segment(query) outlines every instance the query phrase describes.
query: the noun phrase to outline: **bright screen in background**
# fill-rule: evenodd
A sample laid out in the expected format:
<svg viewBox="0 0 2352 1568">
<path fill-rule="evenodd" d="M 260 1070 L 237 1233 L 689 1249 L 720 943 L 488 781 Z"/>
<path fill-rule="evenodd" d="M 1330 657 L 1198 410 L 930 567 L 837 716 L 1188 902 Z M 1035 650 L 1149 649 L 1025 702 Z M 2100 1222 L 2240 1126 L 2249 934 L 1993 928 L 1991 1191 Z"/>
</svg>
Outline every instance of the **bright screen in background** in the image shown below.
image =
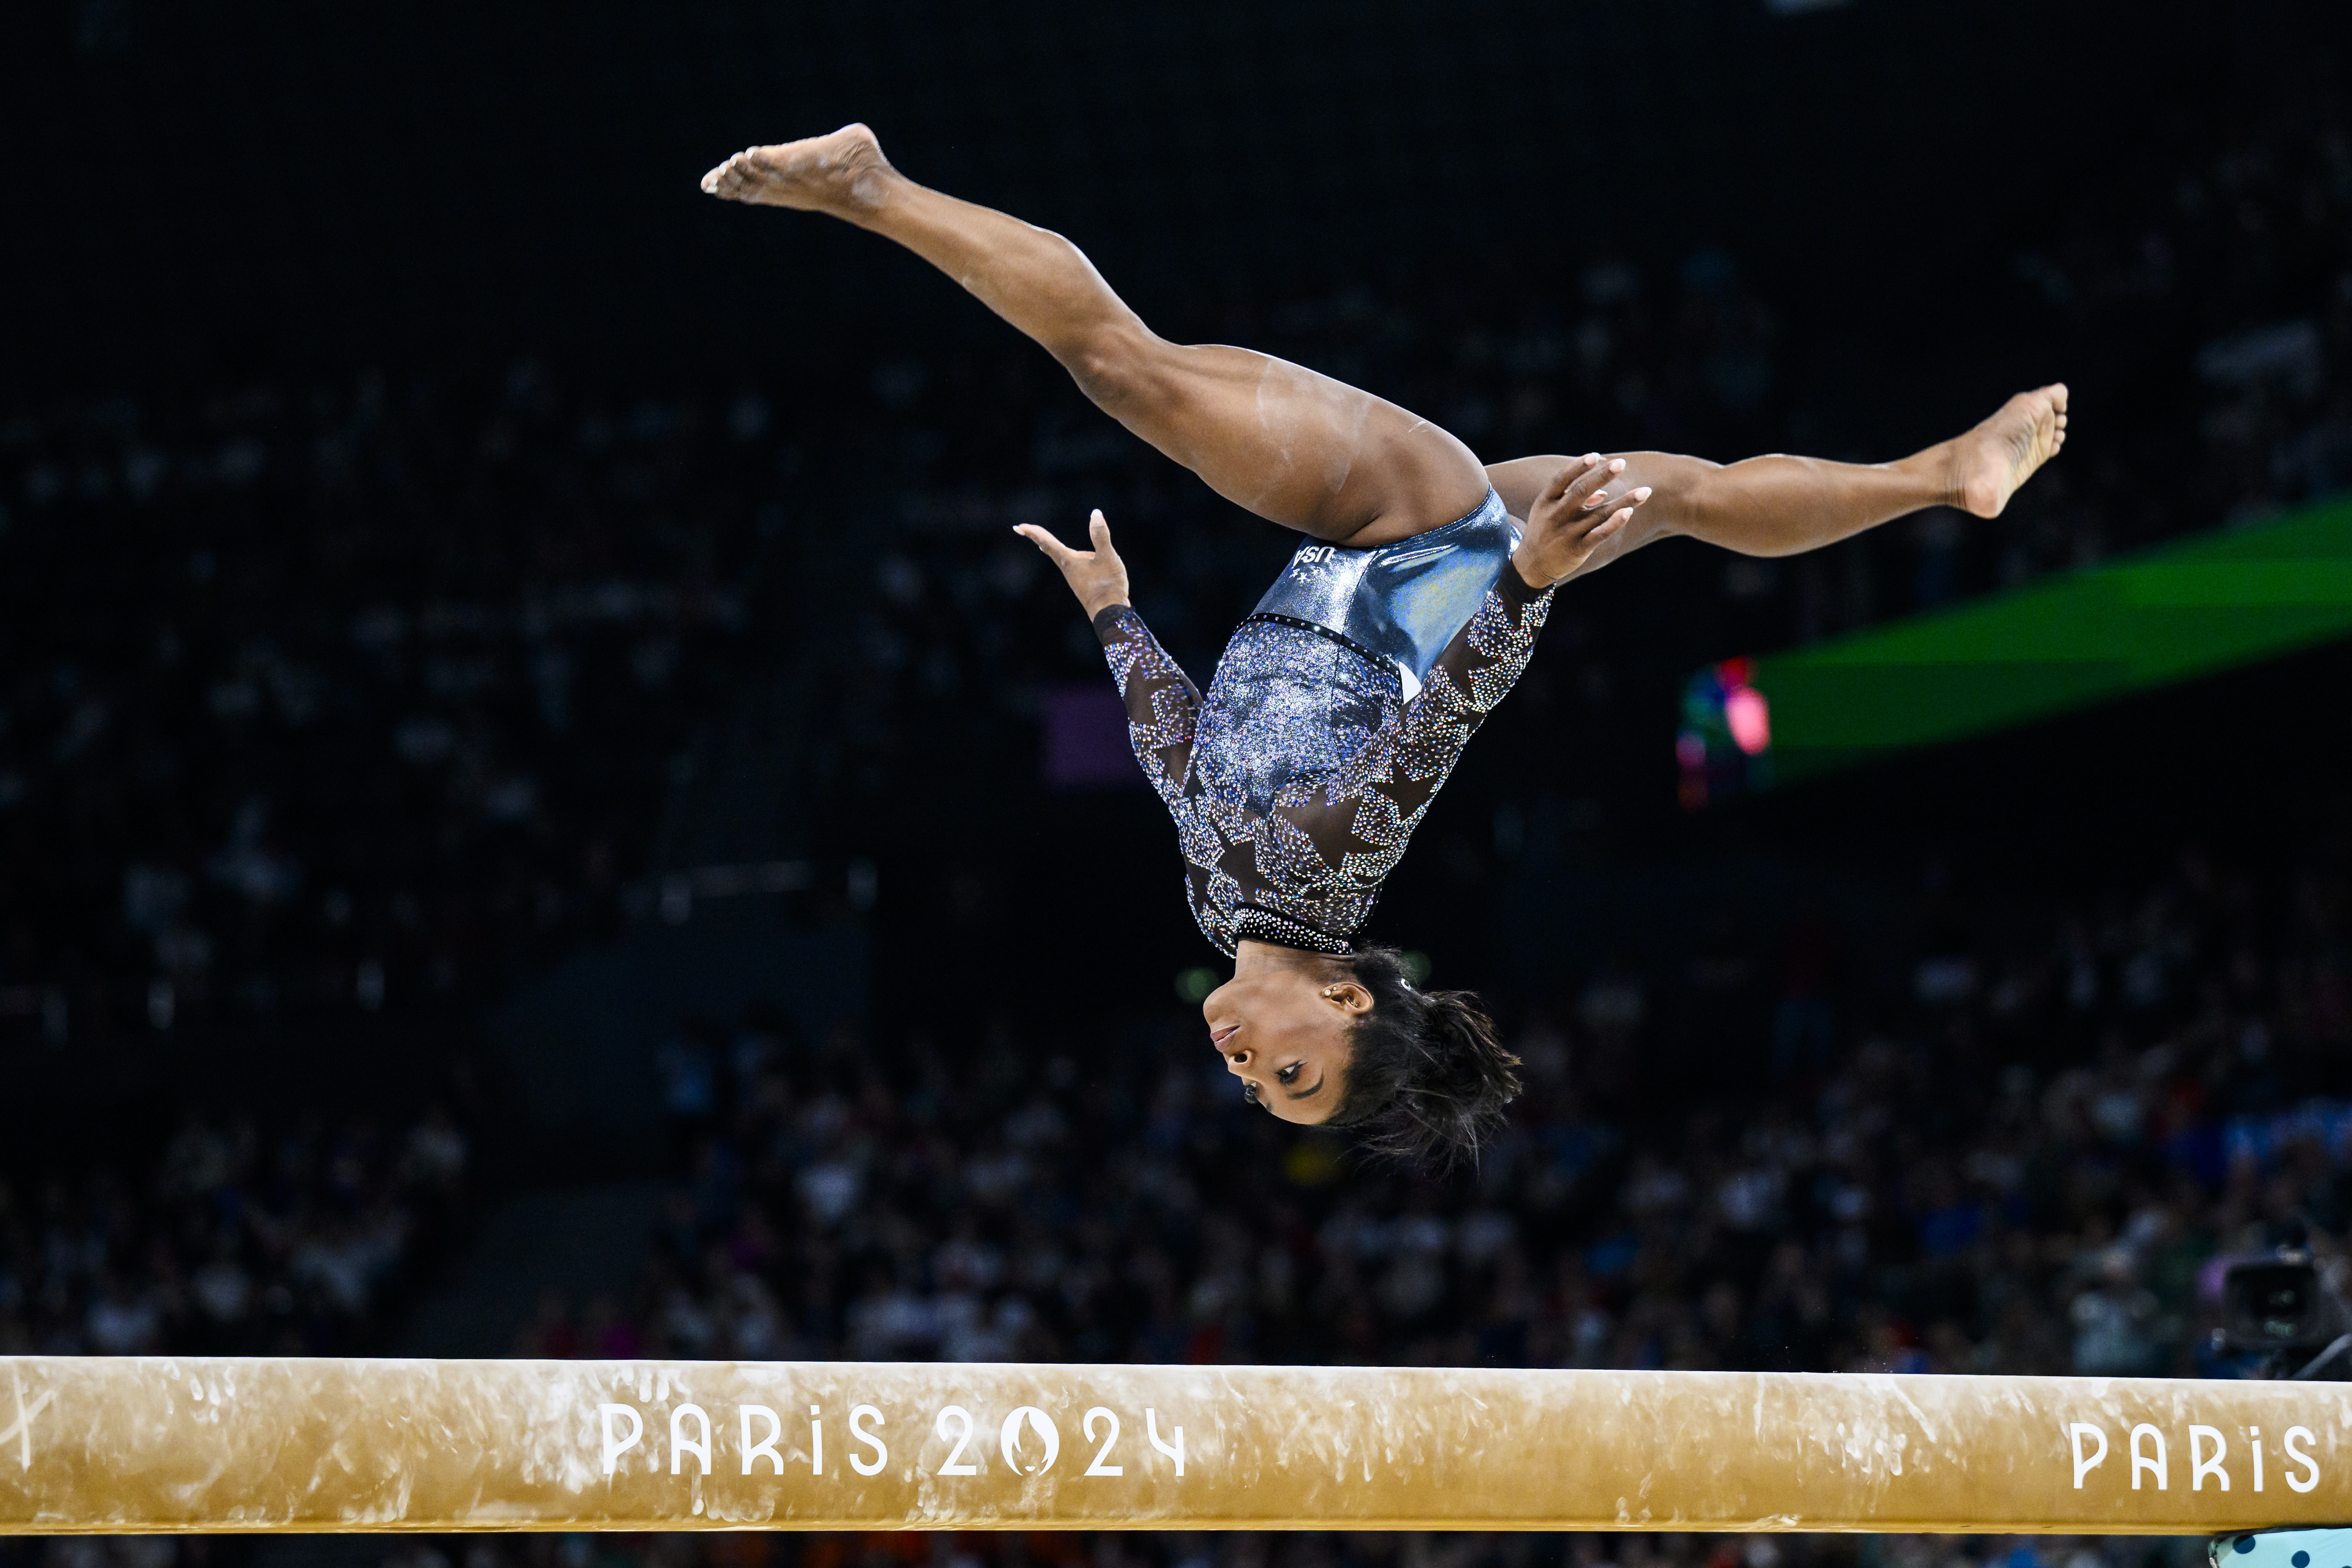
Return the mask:
<svg viewBox="0 0 2352 1568">
<path fill-rule="evenodd" d="M 1770 745 L 1769 705 L 1763 695 L 1751 686 L 1743 686 L 1727 693 L 1725 702 L 1727 725 L 1733 741 L 1743 754 L 1752 757 L 1762 754 Z"/>
<path fill-rule="evenodd" d="M 1948 741 L 2278 655 L 2352 634 L 2352 497 L 2255 526 L 2218 532 L 2014 591 L 1785 653 L 1726 661 L 1699 671 L 1686 686 L 1677 747 L 1679 798 L 1693 810 L 1765 787 L 1916 746 Z"/>
<path fill-rule="evenodd" d="M 1762 788 L 1768 781 L 1771 727 L 1769 702 L 1755 685 L 1756 662 L 1740 657 L 1712 665 L 1696 674 L 1685 688 L 1682 725 L 1676 742 L 1679 800 L 1685 808 L 1692 810 Z"/>
</svg>

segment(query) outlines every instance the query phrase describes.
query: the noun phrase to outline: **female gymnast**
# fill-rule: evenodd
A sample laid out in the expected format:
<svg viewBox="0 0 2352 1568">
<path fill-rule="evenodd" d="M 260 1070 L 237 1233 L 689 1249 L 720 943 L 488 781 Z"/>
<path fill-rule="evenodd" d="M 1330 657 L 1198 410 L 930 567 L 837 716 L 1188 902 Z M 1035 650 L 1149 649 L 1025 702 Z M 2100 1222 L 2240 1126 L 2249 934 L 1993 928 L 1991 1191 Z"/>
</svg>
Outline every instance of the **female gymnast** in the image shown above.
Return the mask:
<svg viewBox="0 0 2352 1568">
<path fill-rule="evenodd" d="M 887 162 L 868 128 L 855 123 L 829 135 L 738 152 L 704 177 L 703 190 L 729 200 L 825 213 L 898 242 L 937 267 L 1057 359 L 1094 403 L 1238 506 L 1310 538 L 1229 643 L 1204 696 L 1163 651 L 1129 604 L 1129 578 L 1098 509 L 1082 549 L 1027 524 L 1017 530 L 1055 562 L 1098 633 L 1125 701 L 1137 758 L 1175 818 L 1197 924 L 1235 968 L 1202 1008 L 1212 1040 L 1251 1098 L 1287 1122 L 1347 1125 L 1378 1153 L 1444 1162 L 1468 1155 L 1517 1092 L 1516 1066 L 1473 994 L 1417 990 L 1392 949 L 1353 946 L 1383 882 L 1472 733 L 1525 668 L 1557 584 L 1675 534 L 1757 556 L 1793 555 L 1936 504 L 1990 517 L 2065 439 L 2067 389 L 2059 383 L 2019 394 L 1969 432 L 1890 465 L 1854 465 L 1775 454 L 1726 465 L 1661 453 L 1525 457 L 1485 465 L 1460 439 L 1390 402 L 1299 366 L 1234 346 L 1174 344 L 1155 336 L 1065 237 L 913 183 Z"/>
</svg>

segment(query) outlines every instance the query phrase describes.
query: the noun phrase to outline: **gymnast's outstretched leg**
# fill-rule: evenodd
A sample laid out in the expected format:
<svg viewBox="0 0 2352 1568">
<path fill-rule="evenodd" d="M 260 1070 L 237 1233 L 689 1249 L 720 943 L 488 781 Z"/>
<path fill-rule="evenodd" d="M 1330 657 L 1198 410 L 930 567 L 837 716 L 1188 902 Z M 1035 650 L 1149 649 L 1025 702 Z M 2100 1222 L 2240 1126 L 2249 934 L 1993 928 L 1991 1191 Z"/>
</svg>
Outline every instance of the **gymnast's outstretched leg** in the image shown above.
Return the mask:
<svg viewBox="0 0 2352 1568">
<path fill-rule="evenodd" d="M 730 200 L 826 213 L 896 241 L 930 262 L 1058 359 L 1092 402 L 1229 499 L 1266 519 L 1321 538 L 1363 547 L 1393 542 L 1463 517 L 1481 504 L 1489 482 L 1475 455 L 1450 434 L 1380 398 L 1299 366 L 1243 348 L 1171 344 L 1152 333 L 1071 243 L 1058 235 L 911 182 L 888 163 L 868 129 L 856 123 L 825 136 L 739 152 L 703 178 L 703 190 Z"/>
<path fill-rule="evenodd" d="M 1696 458 L 1655 452 L 1623 453 L 1625 485 L 1650 486 L 1651 497 L 1627 527 L 1605 540 L 1577 570 L 1588 573 L 1656 538 L 1683 535 L 1752 556 L 1782 556 L 1816 549 L 1924 507 L 1947 505 L 1988 518 L 2000 515 L 2016 490 L 2063 447 L 2067 433 L 2068 388 L 2062 382 L 2019 393 L 1970 430 L 1894 463 L 1862 465 L 1772 454 L 1725 465 Z M 1542 491 L 1580 460 L 1544 455 L 1495 464 L 1486 471 L 1512 514 L 1525 518 Z"/>
</svg>

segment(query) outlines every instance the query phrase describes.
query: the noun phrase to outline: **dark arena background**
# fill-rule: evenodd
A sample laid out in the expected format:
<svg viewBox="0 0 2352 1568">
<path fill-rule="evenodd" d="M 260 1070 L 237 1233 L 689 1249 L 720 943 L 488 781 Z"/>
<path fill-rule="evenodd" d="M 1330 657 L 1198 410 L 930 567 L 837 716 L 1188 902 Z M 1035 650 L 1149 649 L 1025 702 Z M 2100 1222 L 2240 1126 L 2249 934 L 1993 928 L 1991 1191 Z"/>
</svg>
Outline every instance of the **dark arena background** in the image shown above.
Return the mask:
<svg viewBox="0 0 2352 1568">
<path fill-rule="evenodd" d="M 238 4 L 21 0 L 0 21 L 0 1353 L 1319 1364 L 2242 1376 L 2221 1284 L 2231 1260 L 2287 1251 L 2342 1286 L 2352 1193 L 2352 24 L 2338 3 L 1786 0 L 1232 4 Z M 1203 1040 L 1198 1002 L 1228 972 L 1189 920 L 1169 817 L 1138 774 L 1099 648 L 1051 567 L 1008 528 L 1112 519 L 1151 625 L 1199 679 L 1291 547 L 1095 411 L 1046 356 L 915 258 L 836 223 L 713 203 L 696 181 L 728 152 L 861 119 L 910 176 L 1068 234 L 1163 335 L 1264 348 L 1393 399 L 1496 458 L 1598 448 L 1891 459 L 1969 425 L 2021 386 L 2070 384 L 2068 447 L 1995 521 L 1934 508 L 1819 553 L 1774 561 L 1669 542 L 1561 590 L 1531 667 L 1433 806 L 1368 932 L 1491 1004 L 1528 1088 L 1473 1171 L 1417 1176 L 1251 1110 Z M 2189 1568 L 2202 1541 L 2129 1538 L 1306 1533 L 0 1538 L 5 1568 Z M 2226 560 L 2295 549 L 2225 630 L 2156 610 L 2079 680 L 2010 642 L 2081 631 L 2103 584 L 2158 569 L 2235 594 Z M 1817 672 L 1876 661 L 1869 703 L 1831 701 Z M 1999 686 L 1967 723 L 1912 723 Z M 1808 700 L 1847 723 L 1807 749 Z"/>
</svg>

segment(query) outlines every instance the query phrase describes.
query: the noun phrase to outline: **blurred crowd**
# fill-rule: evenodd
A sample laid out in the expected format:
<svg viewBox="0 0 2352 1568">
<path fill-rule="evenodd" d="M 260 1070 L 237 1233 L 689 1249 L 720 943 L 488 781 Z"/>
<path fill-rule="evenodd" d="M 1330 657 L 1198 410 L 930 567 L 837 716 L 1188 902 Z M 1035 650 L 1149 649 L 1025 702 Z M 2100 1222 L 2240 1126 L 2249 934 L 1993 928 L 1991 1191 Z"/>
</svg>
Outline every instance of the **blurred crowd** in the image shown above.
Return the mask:
<svg viewBox="0 0 2352 1568">
<path fill-rule="evenodd" d="M 2151 1568 L 2194 1568 L 2202 1563 L 2202 1542 L 2105 1542 L 2132 1555 L 2105 1558 L 2095 1545 L 2017 1539 L 1980 1542 L 1917 1537 L 1754 1536 L 1333 1533 L 937 1533 L 877 1532 L 862 1536 L 782 1534 L 477 1538 L 425 1543 L 392 1555 L 385 1568 L 1958 1568 L 1981 1563 L 2004 1568 L 2101 1568 L 2112 1562 L 2148 1563 Z"/>
<path fill-rule="evenodd" d="M 662 793 L 746 630 L 740 583 L 780 451 L 758 398 L 598 400 L 523 363 L 494 380 L 368 375 L 341 386 L 267 385 L 182 397 L 79 401 L 0 419 L 0 1043 L 97 1043 L 122 1031 L 460 1007 L 491 995 L 518 962 L 607 929 L 651 835 Z"/>
<path fill-rule="evenodd" d="M 426 1267 L 462 1234 L 469 1207 L 471 1135 L 447 1103 L 409 1119 L 188 1115 L 149 1161 L 99 1164 L 79 1172 L 20 1179 L 0 1173 L 0 1354 L 364 1354 Z"/>
<path fill-rule="evenodd" d="M 1356 1166 L 1344 1146 L 1251 1110 L 1181 1005 L 1058 1044 L 1018 1039 L 1004 1019 L 936 1037 L 797 1039 L 770 1021 L 684 1031 L 663 1053 L 678 1166 L 650 1271 L 635 1301 L 596 1302 L 579 1322 L 552 1302 L 517 1346 L 538 1354 L 699 1357 L 1389 1364 L 2230 1375 L 2210 1343 L 2220 1259 L 2310 1239 L 2332 1262 L 2352 1211 L 2352 870 L 2341 846 L 2281 880 L 2190 852 L 2160 878 L 1995 917 L 1950 892 L 1924 895 L 1925 956 L 1895 996 L 1842 968 L 1823 927 L 1717 936 L 1698 953 L 1603 967 L 1566 994 L 1505 1009 L 1528 1085 L 1511 1125 L 1454 1180 Z M 1706 1018 L 1696 1038 L 1670 1045 L 1658 1021 L 1669 1005 Z"/>
</svg>

